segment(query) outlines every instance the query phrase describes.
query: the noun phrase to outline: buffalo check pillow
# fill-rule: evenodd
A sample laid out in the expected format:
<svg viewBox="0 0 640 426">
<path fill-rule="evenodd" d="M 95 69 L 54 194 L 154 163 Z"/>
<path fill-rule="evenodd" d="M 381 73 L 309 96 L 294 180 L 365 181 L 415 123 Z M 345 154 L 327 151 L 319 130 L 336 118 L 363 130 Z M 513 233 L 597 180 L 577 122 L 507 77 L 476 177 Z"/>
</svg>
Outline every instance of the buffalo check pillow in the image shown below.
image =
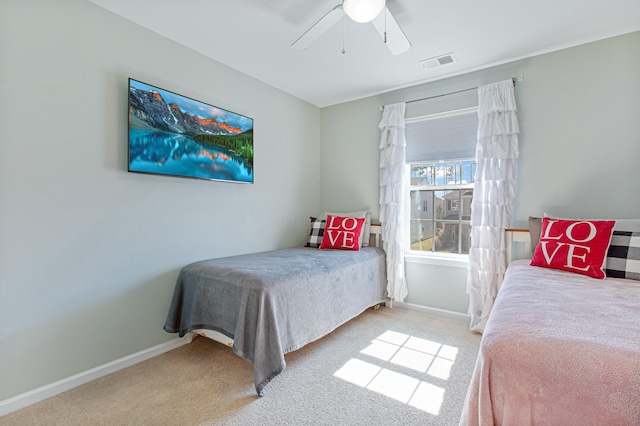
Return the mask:
<svg viewBox="0 0 640 426">
<path fill-rule="evenodd" d="M 606 266 L 605 270 L 607 277 L 640 280 L 640 232 L 627 232 L 614 230 L 607 255 Z"/>
<path fill-rule="evenodd" d="M 326 221 L 314 217 L 310 217 L 310 233 L 307 240 L 305 247 L 319 248 L 322 242 L 326 225 Z"/>
</svg>

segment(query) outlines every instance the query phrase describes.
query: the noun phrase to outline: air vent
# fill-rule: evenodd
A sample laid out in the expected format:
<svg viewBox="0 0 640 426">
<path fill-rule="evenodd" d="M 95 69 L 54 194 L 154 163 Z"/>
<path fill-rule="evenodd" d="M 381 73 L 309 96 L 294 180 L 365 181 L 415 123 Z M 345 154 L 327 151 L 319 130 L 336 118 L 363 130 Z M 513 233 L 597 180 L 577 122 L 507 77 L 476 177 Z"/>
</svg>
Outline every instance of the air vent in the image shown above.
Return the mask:
<svg viewBox="0 0 640 426">
<path fill-rule="evenodd" d="M 420 66 L 424 69 L 429 69 L 456 62 L 458 61 L 453 53 L 449 53 L 440 56 L 427 59 L 419 62 Z"/>
</svg>

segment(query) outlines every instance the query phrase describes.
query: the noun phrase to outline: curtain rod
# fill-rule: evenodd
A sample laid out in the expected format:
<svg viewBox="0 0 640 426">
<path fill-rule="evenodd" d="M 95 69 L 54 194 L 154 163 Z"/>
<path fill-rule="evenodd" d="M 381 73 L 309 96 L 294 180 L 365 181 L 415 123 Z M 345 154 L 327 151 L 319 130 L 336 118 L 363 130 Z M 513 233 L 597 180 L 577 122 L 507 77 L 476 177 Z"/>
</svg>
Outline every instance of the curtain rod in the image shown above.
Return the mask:
<svg viewBox="0 0 640 426">
<path fill-rule="evenodd" d="M 474 87 L 473 87 L 456 91 L 438 95 L 417 99 L 411 100 L 405 102 L 406 104 L 428 100 L 436 98 L 441 97 L 447 96 L 460 93 L 478 89 L 478 86 Z M 514 87 L 515 87 L 516 82 L 516 78 L 514 77 L 511 79 Z M 379 106 L 379 110 L 383 110 L 384 106 Z"/>
</svg>

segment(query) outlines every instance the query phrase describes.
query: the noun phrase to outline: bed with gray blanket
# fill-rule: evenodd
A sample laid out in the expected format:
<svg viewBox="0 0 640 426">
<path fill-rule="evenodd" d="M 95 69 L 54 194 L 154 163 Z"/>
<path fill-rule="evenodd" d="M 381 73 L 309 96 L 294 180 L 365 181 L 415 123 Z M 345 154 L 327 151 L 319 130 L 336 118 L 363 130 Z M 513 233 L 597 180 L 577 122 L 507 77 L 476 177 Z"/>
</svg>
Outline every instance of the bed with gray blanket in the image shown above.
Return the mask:
<svg viewBox="0 0 640 426">
<path fill-rule="evenodd" d="M 194 262 L 184 267 L 179 275 L 164 330 L 182 336 L 196 329 L 215 330 L 233 340 L 232 352 L 254 364 L 254 382 L 257 393 L 262 395 L 265 385 L 283 371 L 286 365 L 284 355 L 322 337 L 369 308 L 385 301 L 386 282 L 384 250 L 376 247 L 365 247 L 358 251 L 329 250 L 301 247 Z"/>
</svg>

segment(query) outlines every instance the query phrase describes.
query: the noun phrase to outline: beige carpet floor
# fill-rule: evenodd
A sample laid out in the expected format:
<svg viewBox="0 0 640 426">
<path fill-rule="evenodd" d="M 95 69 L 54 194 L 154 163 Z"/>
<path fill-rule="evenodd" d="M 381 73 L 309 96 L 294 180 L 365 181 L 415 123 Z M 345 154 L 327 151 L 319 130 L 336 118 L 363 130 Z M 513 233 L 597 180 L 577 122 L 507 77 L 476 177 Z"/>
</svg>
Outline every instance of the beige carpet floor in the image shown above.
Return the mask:
<svg viewBox="0 0 640 426">
<path fill-rule="evenodd" d="M 387 425 L 457 425 L 479 346 L 480 336 L 470 332 L 466 322 L 408 310 L 383 308 L 377 311 L 369 310 L 325 337 L 286 356 L 287 369 L 267 385 L 265 397 L 257 397 L 253 386 L 252 365 L 233 354 L 229 348 L 200 336 L 189 344 L 0 418 L 0 425 L 328 425 L 374 424 Z"/>
</svg>

